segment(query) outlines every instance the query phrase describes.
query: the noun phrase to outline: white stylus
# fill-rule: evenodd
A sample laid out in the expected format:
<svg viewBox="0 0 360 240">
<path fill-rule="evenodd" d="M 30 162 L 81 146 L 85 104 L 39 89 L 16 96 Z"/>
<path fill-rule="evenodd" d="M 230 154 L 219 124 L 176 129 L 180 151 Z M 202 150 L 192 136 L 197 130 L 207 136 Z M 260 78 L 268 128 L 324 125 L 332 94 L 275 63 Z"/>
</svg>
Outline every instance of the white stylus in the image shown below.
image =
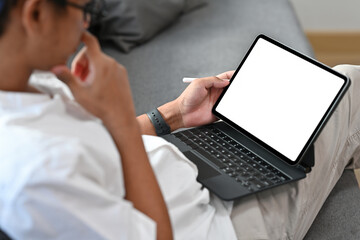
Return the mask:
<svg viewBox="0 0 360 240">
<path fill-rule="evenodd" d="M 199 79 L 197 78 L 191 78 L 185 77 L 181 80 L 185 83 L 190 83 L 196 79 Z M 229 79 L 222 79 L 225 80 L 229 81 Z"/>
<path fill-rule="evenodd" d="M 185 83 L 190 83 L 194 80 L 198 78 L 191 78 L 185 77 L 181 80 Z"/>
</svg>

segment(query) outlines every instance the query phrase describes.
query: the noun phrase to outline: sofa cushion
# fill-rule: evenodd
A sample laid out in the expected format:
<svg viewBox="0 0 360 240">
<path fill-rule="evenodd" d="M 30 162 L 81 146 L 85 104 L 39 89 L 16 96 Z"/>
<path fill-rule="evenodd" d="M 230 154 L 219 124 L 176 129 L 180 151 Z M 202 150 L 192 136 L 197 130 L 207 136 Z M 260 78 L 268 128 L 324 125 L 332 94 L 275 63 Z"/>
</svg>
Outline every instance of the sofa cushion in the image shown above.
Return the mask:
<svg viewBox="0 0 360 240">
<path fill-rule="evenodd" d="M 107 13 L 102 19 L 91 26 L 90 31 L 94 33 L 99 39 L 101 44 L 111 44 L 116 48 L 123 52 L 128 52 L 135 46 L 145 42 L 152 38 L 159 32 L 171 24 L 183 13 L 191 10 L 203 4 L 206 0 L 105 0 Z"/>
</svg>

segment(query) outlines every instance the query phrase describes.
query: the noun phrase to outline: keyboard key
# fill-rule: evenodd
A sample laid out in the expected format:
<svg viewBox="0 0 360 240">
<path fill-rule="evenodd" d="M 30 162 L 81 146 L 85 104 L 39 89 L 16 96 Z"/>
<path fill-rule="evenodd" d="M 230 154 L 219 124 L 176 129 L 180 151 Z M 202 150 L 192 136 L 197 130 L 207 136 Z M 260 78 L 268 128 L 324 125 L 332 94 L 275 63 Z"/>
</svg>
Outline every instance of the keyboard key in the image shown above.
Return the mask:
<svg viewBox="0 0 360 240">
<path fill-rule="evenodd" d="M 285 175 L 281 173 L 277 174 L 277 176 L 283 181 L 290 179 Z"/>
<path fill-rule="evenodd" d="M 183 142 L 185 143 L 192 148 L 195 149 L 199 148 L 197 144 L 196 145 L 193 141 L 189 140 L 187 140 Z"/>
<path fill-rule="evenodd" d="M 182 134 L 187 137 L 190 138 L 194 135 L 189 131 L 183 131 Z"/>
<path fill-rule="evenodd" d="M 279 183 L 283 181 L 282 180 L 277 178 L 278 179 L 272 181 L 275 183 Z"/>
<path fill-rule="evenodd" d="M 232 168 L 228 167 L 224 168 L 223 167 L 223 171 L 228 174 L 229 173 L 233 173 L 234 171 Z"/>
<path fill-rule="evenodd" d="M 246 172 L 240 172 L 239 174 L 243 177 L 247 179 L 249 176 L 250 178 L 250 174 Z"/>
<path fill-rule="evenodd" d="M 192 140 L 194 142 L 200 142 L 200 138 L 199 140 L 198 138 L 194 136 L 189 139 Z"/>
<path fill-rule="evenodd" d="M 251 152 L 245 149 L 244 148 L 241 152 L 247 155 L 251 154 Z"/>
<path fill-rule="evenodd" d="M 261 168 L 258 164 L 254 162 L 255 163 L 251 163 L 251 166 L 256 169 L 259 170 L 259 168 Z"/>
<path fill-rule="evenodd" d="M 274 182 L 278 180 L 280 180 L 277 176 L 273 175 L 275 176 L 269 178 L 270 180 Z"/>
<path fill-rule="evenodd" d="M 274 173 L 274 172 L 276 169 L 274 167 L 270 166 L 266 168 L 268 169 L 268 170 Z"/>
<path fill-rule="evenodd" d="M 203 139 L 204 138 L 204 134 L 200 133 L 196 133 L 198 134 L 195 134 L 198 138 Z"/>
<path fill-rule="evenodd" d="M 231 151 L 234 155 L 239 156 L 237 155 L 242 154 L 236 149 L 230 149 L 230 153 Z"/>
<path fill-rule="evenodd" d="M 237 182 L 242 182 L 242 179 L 238 177 L 235 179 Z"/>
<path fill-rule="evenodd" d="M 244 158 L 244 161 L 249 164 L 253 163 L 251 162 L 253 161 L 247 158 Z"/>
<path fill-rule="evenodd" d="M 257 179 L 253 179 L 249 181 L 259 189 L 262 189 L 265 185 L 258 180 Z"/>
<path fill-rule="evenodd" d="M 234 172 L 227 174 L 231 177 L 237 177 L 239 175 L 235 172 Z"/>
<path fill-rule="evenodd" d="M 232 168 L 236 167 L 234 163 L 231 163 L 227 158 L 226 161 L 227 159 L 226 165 L 227 163 L 227 166 Z"/>
<path fill-rule="evenodd" d="M 215 143 L 213 147 L 217 150 L 220 151 L 222 148 L 220 145 L 216 144 Z"/>
<path fill-rule="evenodd" d="M 254 172 L 252 175 L 258 178 L 262 178 L 264 176 L 259 172 Z"/>
<path fill-rule="evenodd" d="M 220 158 L 220 161 L 224 163 L 231 163 L 229 160 L 230 159 L 224 158 Z M 227 164 L 227 165 L 228 165 L 229 164 Z"/>
<path fill-rule="evenodd" d="M 213 128 L 215 129 L 212 129 L 212 132 L 216 134 L 220 133 L 221 131 L 217 129 Z"/>
<path fill-rule="evenodd" d="M 264 175 L 269 179 L 270 179 L 276 176 L 272 173 L 270 172 L 268 172 Z"/>
<path fill-rule="evenodd" d="M 242 185 L 246 187 L 250 186 L 250 183 L 247 181 L 242 181 Z"/>
<path fill-rule="evenodd" d="M 206 145 L 204 145 L 203 148 L 205 151 L 209 151 L 210 150 L 210 146 Z"/>
<path fill-rule="evenodd" d="M 248 178 L 247 176 L 247 181 L 251 181 L 255 179 L 256 178 L 252 175 L 251 174 Z"/>
<path fill-rule="evenodd" d="M 237 158 L 232 154 L 227 151 L 226 150 L 225 156 L 229 158 L 235 158 L 233 159 Z"/>
<path fill-rule="evenodd" d="M 222 139 L 227 142 L 233 141 L 230 137 L 226 136 Z"/>
<path fill-rule="evenodd" d="M 216 159 L 211 155 L 209 153 L 202 149 L 198 149 L 197 151 L 206 158 L 212 162 L 220 168 L 227 167 L 225 164 Z"/>
<path fill-rule="evenodd" d="M 223 133 L 221 132 L 217 134 L 218 137 L 223 138 L 228 137 Z"/>
<path fill-rule="evenodd" d="M 242 161 L 241 160 L 237 158 L 230 158 L 231 161 L 238 164 Z"/>
<path fill-rule="evenodd" d="M 204 137 L 205 138 L 201 138 L 204 142 L 208 143 L 213 142 L 210 138 Z"/>
<path fill-rule="evenodd" d="M 258 171 L 262 173 L 263 174 L 269 173 L 269 171 L 264 168 L 260 167 L 259 169 L 258 167 Z"/>
<path fill-rule="evenodd" d="M 238 161 L 233 161 L 239 165 L 237 166 L 243 167 L 247 166 L 246 165 L 244 162 L 238 159 L 235 159 Z"/>
<path fill-rule="evenodd" d="M 173 135 L 181 140 L 183 140 L 187 139 L 187 137 L 180 133 L 176 133 Z"/>
<path fill-rule="evenodd" d="M 271 186 L 273 183 L 272 182 L 268 180 L 265 180 L 261 182 L 263 183 L 265 187 Z"/>
</svg>

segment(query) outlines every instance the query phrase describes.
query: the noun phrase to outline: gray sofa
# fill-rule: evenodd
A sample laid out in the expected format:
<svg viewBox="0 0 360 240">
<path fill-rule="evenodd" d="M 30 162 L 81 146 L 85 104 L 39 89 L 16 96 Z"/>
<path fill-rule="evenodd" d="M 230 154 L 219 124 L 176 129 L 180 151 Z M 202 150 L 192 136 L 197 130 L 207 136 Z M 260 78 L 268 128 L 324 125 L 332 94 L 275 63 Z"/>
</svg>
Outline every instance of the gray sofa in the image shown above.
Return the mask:
<svg viewBox="0 0 360 240">
<path fill-rule="evenodd" d="M 114 48 L 103 45 L 104 51 L 116 59 L 127 68 L 133 93 L 137 113 L 140 114 L 177 97 L 187 86 L 180 81 L 184 76 L 197 77 L 212 75 L 236 68 L 243 56 L 254 39 L 258 34 L 263 33 L 275 38 L 292 47 L 312 57 L 313 52 L 299 25 L 298 21 L 289 2 L 285 0 L 208 0 L 207 4 L 184 15 L 168 28 L 163 31 L 148 42 L 135 48 L 130 53 L 125 54 Z"/>
<path fill-rule="evenodd" d="M 130 52 L 125 53 L 107 41 L 102 41 L 102 49 L 126 67 L 128 71 L 137 114 L 141 114 L 175 98 L 185 89 L 186 85 L 180 80 L 184 77 L 200 77 L 213 75 L 229 70 L 235 69 L 256 36 L 262 33 L 274 38 L 307 55 L 313 56 L 313 51 L 300 26 L 291 4 L 286 0 L 208 0 L 207 4 L 183 15 L 172 24 L 145 43 L 134 48 Z M 359 217 L 360 213 L 355 203 L 352 206 L 349 202 L 360 202 L 360 194 L 352 171 L 345 171 L 344 175 L 336 186 L 330 197 L 324 206 L 305 239 L 360 239 Z M 350 219 L 355 224 L 349 224 Z"/>
</svg>

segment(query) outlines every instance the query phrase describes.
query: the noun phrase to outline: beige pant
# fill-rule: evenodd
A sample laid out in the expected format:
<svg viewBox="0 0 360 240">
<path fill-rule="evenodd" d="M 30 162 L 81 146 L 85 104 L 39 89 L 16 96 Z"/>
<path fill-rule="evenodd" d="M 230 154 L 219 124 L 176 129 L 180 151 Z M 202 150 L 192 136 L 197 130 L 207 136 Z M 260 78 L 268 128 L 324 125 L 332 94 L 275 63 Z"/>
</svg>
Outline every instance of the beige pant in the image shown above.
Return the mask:
<svg viewBox="0 0 360 240">
<path fill-rule="evenodd" d="M 334 68 L 338 71 L 348 76 L 351 80 L 351 86 L 326 125 L 315 143 L 315 166 L 312 171 L 306 178 L 297 182 L 288 184 L 241 199 L 235 202 L 233 211 L 231 215 L 238 239 L 303 239 L 329 194 L 340 177 L 345 167 L 354 168 L 360 168 L 360 66 L 341 65 Z"/>
</svg>

